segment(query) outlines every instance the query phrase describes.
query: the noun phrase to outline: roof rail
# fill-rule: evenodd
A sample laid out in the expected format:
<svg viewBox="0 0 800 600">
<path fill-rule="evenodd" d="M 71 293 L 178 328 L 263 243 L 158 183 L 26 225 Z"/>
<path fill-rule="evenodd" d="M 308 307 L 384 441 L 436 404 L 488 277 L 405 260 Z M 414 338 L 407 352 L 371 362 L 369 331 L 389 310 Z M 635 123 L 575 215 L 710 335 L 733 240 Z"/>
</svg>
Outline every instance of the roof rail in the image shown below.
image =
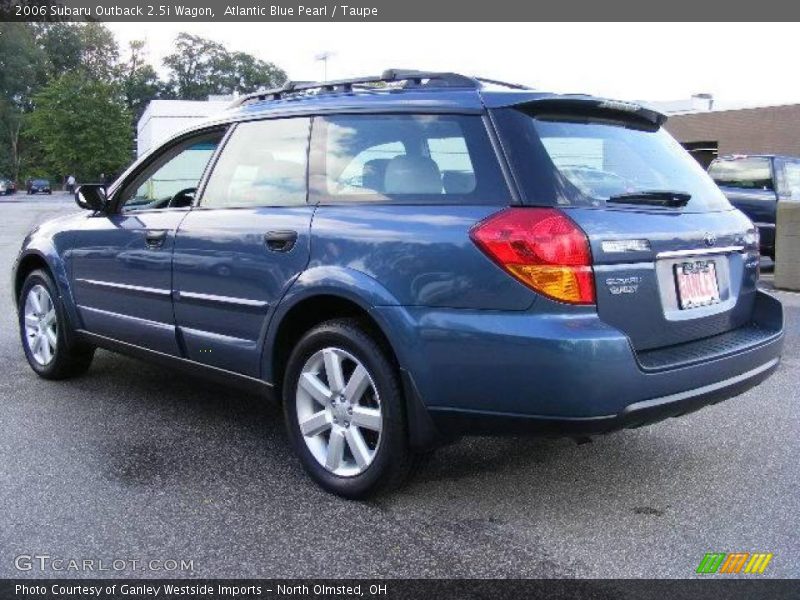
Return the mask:
<svg viewBox="0 0 800 600">
<path fill-rule="evenodd" d="M 277 100 L 288 96 L 315 93 L 350 92 L 356 89 L 368 89 L 382 84 L 404 82 L 403 89 L 420 87 L 433 88 L 451 87 L 474 89 L 480 89 L 483 83 L 495 84 L 515 89 L 527 89 L 523 86 L 449 72 L 436 72 L 402 69 L 387 69 L 379 76 L 372 76 L 321 82 L 297 81 L 288 81 L 281 87 L 260 91 L 242 96 L 234 101 L 228 108 L 232 109 L 250 103 L 268 100 Z"/>
<path fill-rule="evenodd" d="M 519 90 L 529 90 L 534 89 L 529 86 L 492 79 L 480 77 L 476 77 L 475 79 L 482 84 L 486 84 L 495 85 L 512 89 Z"/>
</svg>

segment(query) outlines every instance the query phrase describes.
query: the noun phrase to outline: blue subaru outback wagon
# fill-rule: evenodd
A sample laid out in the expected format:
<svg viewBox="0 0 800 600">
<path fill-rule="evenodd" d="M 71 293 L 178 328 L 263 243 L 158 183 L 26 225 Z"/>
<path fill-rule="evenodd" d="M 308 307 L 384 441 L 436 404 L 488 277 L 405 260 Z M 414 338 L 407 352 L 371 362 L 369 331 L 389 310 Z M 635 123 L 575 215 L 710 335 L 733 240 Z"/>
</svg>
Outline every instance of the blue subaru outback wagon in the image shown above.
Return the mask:
<svg viewBox="0 0 800 600">
<path fill-rule="evenodd" d="M 666 117 L 641 105 L 580 95 L 557 95 L 457 74 L 389 71 L 375 78 L 287 86 L 245 97 L 223 115 L 177 136 L 134 163 L 112 186 L 84 185 L 75 196 L 84 212 L 40 225 L 25 239 L 12 276 L 24 351 L 35 373 L 54 380 L 85 373 L 98 346 L 202 374 L 281 400 L 291 441 L 307 473 L 326 490 L 354 499 L 400 483 L 420 454 L 463 434 L 522 433 L 584 437 L 676 416 L 736 395 L 765 379 L 778 366 L 783 340 L 782 304 L 759 289 L 759 237 L 752 223 L 730 204 L 702 169 L 661 127 Z"/>
</svg>

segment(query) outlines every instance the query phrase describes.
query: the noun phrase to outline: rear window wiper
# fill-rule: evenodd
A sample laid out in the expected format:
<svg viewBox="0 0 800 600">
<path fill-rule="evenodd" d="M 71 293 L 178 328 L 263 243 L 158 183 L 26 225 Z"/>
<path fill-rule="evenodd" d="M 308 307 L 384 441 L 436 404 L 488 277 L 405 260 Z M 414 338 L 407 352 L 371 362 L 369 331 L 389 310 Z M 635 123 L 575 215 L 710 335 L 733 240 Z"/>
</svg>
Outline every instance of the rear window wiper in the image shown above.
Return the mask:
<svg viewBox="0 0 800 600">
<path fill-rule="evenodd" d="M 611 203 L 630 204 L 641 204 L 651 206 L 682 207 L 686 206 L 691 198 L 689 193 L 679 191 L 661 190 L 651 190 L 649 191 L 639 191 L 613 195 L 608 198 L 607 202 Z"/>
</svg>

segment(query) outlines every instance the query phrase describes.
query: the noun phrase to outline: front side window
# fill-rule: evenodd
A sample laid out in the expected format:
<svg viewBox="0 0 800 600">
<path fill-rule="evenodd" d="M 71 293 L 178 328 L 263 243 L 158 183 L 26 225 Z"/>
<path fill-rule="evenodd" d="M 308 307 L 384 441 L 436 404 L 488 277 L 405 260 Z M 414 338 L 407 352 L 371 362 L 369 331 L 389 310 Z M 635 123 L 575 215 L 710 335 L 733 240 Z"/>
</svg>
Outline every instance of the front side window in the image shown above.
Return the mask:
<svg viewBox="0 0 800 600">
<path fill-rule="evenodd" d="M 496 203 L 508 201 L 508 190 L 482 120 L 479 116 L 439 115 L 342 115 L 318 119 L 315 125 L 314 160 L 312 171 L 312 191 L 318 201 L 348 202 L 353 201 L 455 203 Z"/>
<path fill-rule="evenodd" d="M 709 174 L 719 186 L 757 190 L 774 190 L 770 161 L 768 158 L 754 157 L 743 157 L 741 158 L 719 159 L 714 161 L 709 168 Z"/>
<path fill-rule="evenodd" d="M 195 191 L 211 158 L 223 136 L 223 132 L 215 132 L 201 136 L 168 149 L 154 160 L 133 181 L 126 185 L 122 193 L 122 210 L 126 212 L 157 209 L 183 207 L 191 205 Z"/>
<path fill-rule="evenodd" d="M 544 114 L 529 112 L 525 109 L 506 109 L 499 111 L 498 120 L 507 139 L 510 159 L 531 203 L 604 207 L 608 201 L 619 203 L 631 198 L 675 193 L 690 197 L 683 210 L 690 212 L 730 209 L 730 204 L 697 162 L 663 129 L 641 119 L 623 115 L 587 112 L 555 112 Z"/>
<path fill-rule="evenodd" d="M 288 118 L 240 123 L 223 149 L 206 186 L 201 203 L 203 207 L 289 206 L 305 204 L 308 148 L 310 131 L 310 118 Z"/>
</svg>

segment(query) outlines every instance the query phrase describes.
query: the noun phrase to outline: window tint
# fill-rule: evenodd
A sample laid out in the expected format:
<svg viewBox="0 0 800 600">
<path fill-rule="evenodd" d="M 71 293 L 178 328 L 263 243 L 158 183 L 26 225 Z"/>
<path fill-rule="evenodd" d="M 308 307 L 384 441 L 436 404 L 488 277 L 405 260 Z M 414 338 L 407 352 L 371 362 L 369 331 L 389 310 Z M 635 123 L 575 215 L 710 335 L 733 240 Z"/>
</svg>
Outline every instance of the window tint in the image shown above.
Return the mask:
<svg viewBox="0 0 800 600">
<path fill-rule="evenodd" d="M 718 159 L 709 166 L 709 173 L 716 183 L 721 186 L 749 189 L 770 190 L 774 189 L 769 159 L 755 157 L 747 158 Z"/>
<path fill-rule="evenodd" d="M 123 193 L 123 210 L 127 212 L 139 210 L 184 206 L 191 204 L 192 197 L 209 161 L 222 137 L 222 131 L 206 135 L 169 149 L 159 156 L 139 175 L 128 185 Z M 183 196 L 176 196 L 180 192 L 184 192 Z"/>
<path fill-rule="evenodd" d="M 693 212 L 730 209 L 730 204 L 695 160 L 663 129 L 641 119 L 624 115 L 571 111 L 540 114 L 518 109 L 498 110 L 498 122 L 508 143 L 508 154 L 530 204 L 555 204 L 603 207 L 612 196 L 659 191 L 679 192 L 691 195 L 689 202 L 682 210 Z"/>
<path fill-rule="evenodd" d="M 318 201 L 463 202 L 480 203 L 507 202 L 509 194 L 481 117 L 446 115 L 348 115 L 318 119 L 315 125 L 314 160 L 312 192 Z"/>
<path fill-rule="evenodd" d="M 203 195 L 202 207 L 281 206 L 305 204 L 308 145 L 310 126 L 310 118 L 289 118 L 241 123 L 236 128 L 222 152 L 209 180 Z"/>
</svg>

